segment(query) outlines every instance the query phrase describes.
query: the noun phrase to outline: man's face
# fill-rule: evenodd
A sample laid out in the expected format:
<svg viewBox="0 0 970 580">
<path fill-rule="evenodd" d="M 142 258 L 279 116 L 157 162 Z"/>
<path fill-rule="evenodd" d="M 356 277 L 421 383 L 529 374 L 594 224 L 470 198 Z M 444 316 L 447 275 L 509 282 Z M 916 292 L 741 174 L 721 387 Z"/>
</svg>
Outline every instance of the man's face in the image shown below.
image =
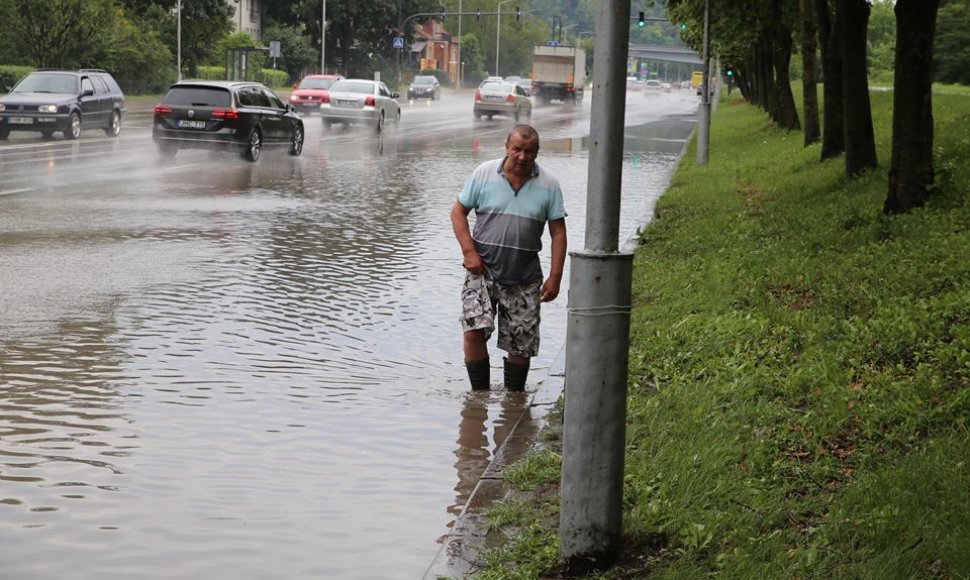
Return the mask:
<svg viewBox="0 0 970 580">
<path fill-rule="evenodd" d="M 532 173 L 539 149 L 539 144 L 537 140 L 524 137 L 517 133 L 513 133 L 510 137 L 506 145 L 506 154 L 508 158 L 508 169 L 521 177 L 527 177 Z"/>
</svg>

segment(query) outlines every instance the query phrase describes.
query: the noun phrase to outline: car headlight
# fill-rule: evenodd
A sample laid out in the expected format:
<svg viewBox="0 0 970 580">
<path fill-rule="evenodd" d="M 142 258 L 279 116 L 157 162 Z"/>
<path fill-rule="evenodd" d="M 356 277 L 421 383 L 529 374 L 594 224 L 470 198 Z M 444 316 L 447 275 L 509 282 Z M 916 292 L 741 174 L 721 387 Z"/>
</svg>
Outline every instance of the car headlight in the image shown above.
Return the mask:
<svg viewBox="0 0 970 580">
<path fill-rule="evenodd" d="M 0 104 L 0 112 L 1 112 L 5 111 L 5 105 L 1 104 Z"/>
<path fill-rule="evenodd" d="M 299 96 L 297 95 L 290 95 L 289 99 L 291 100 L 289 101 L 297 101 L 299 100 Z"/>
<path fill-rule="evenodd" d="M 38 111 L 42 113 L 57 113 L 57 105 L 42 105 L 38 107 Z"/>
</svg>

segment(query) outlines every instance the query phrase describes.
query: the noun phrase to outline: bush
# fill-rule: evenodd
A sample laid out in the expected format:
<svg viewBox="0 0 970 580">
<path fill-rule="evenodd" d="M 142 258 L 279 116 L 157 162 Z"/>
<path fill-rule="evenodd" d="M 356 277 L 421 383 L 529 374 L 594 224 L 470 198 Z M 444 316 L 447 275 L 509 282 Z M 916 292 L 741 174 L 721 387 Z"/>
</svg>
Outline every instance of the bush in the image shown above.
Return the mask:
<svg viewBox="0 0 970 580">
<path fill-rule="evenodd" d="M 198 73 L 197 78 L 205 80 L 226 80 L 227 75 L 225 66 L 210 66 L 204 65 L 198 67 Z"/>
<path fill-rule="evenodd" d="M 267 69 L 263 68 L 257 75 L 257 80 L 269 87 L 279 87 L 288 86 L 289 75 L 286 71 L 282 70 Z"/>
<path fill-rule="evenodd" d="M 27 66 L 5 65 L 0 65 L 0 93 L 5 93 L 17 83 L 21 78 L 34 70 L 34 68 Z"/>
</svg>

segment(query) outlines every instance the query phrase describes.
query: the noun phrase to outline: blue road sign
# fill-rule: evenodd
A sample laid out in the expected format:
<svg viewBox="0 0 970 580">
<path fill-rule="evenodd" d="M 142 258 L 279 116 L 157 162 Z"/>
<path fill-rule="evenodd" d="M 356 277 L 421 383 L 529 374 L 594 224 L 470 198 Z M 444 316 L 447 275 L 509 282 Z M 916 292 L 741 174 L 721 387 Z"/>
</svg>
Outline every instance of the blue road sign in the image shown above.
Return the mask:
<svg viewBox="0 0 970 580">
<path fill-rule="evenodd" d="M 396 49 L 403 49 L 404 47 L 405 41 L 404 37 L 394 37 L 393 40 L 393 48 Z"/>
</svg>

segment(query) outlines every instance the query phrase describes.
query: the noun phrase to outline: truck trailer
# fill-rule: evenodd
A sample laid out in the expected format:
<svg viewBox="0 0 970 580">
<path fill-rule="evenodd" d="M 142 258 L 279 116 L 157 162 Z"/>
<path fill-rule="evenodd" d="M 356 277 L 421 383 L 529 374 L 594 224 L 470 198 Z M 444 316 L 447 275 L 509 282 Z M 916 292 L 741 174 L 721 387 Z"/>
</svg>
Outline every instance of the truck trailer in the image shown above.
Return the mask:
<svg viewBox="0 0 970 580">
<path fill-rule="evenodd" d="M 541 104 L 547 104 L 554 100 L 575 104 L 582 102 L 586 76 L 586 57 L 584 49 L 572 46 L 554 45 L 535 45 L 533 54 L 532 83 L 532 93 Z"/>
</svg>

